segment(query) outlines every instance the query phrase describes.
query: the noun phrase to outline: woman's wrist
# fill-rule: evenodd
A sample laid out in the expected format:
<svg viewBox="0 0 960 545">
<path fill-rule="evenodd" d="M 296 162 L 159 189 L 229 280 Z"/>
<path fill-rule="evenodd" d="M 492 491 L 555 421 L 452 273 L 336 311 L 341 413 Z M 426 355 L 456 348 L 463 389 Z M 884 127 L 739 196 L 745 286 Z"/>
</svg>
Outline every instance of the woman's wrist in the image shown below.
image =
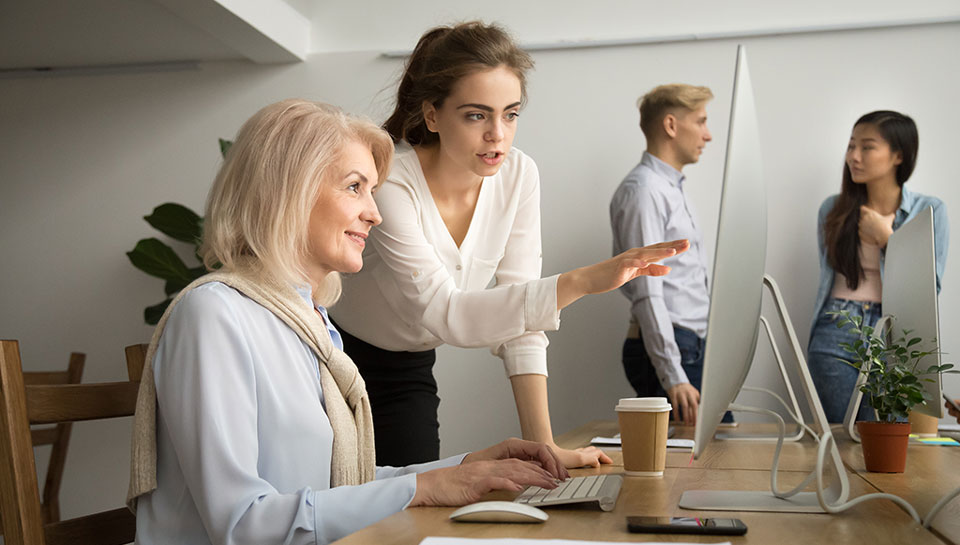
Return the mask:
<svg viewBox="0 0 960 545">
<path fill-rule="evenodd" d="M 584 281 L 584 268 L 580 268 L 560 274 L 557 283 L 557 310 L 559 311 L 571 304 L 588 293 L 583 287 Z"/>
</svg>

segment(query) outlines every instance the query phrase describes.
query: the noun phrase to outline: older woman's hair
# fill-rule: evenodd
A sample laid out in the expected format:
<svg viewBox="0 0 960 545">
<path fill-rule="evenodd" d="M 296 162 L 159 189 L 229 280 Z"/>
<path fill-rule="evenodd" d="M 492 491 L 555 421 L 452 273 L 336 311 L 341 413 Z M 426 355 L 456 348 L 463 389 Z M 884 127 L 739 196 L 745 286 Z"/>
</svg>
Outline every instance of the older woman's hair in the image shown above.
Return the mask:
<svg viewBox="0 0 960 545">
<path fill-rule="evenodd" d="M 204 265 L 211 270 L 219 263 L 226 269 L 234 268 L 241 256 L 253 256 L 271 272 L 280 278 L 297 284 L 309 283 L 304 265 L 308 252 L 308 227 L 310 216 L 329 167 L 338 161 L 345 145 L 352 141 L 359 141 L 371 150 L 381 184 L 387 176 L 393 153 L 393 144 L 388 134 L 371 122 L 350 116 L 331 105 L 297 99 L 289 99 L 264 107 L 242 126 L 217 175 L 207 202 L 201 250 Z M 313 300 L 322 305 L 332 304 L 340 295 L 340 277 L 332 272 L 313 294 Z"/>
<path fill-rule="evenodd" d="M 662 121 L 667 114 L 674 113 L 680 110 L 687 111 L 696 110 L 714 97 L 713 93 L 708 87 L 683 84 L 664 84 L 656 87 L 638 99 L 637 104 L 640 115 L 640 127 L 645 136 L 649 139 L 659 134 L 654 130 Z"/>
</svg>

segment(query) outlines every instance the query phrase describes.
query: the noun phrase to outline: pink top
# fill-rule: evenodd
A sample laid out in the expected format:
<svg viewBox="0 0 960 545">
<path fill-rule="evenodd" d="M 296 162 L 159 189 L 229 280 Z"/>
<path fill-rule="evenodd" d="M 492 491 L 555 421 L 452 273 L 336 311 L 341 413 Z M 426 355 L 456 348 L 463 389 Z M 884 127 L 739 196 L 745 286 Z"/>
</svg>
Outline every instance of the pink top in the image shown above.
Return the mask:
<svg viewBox="0 0 960 545">
<path fill-rule="evenodd" d="M 882 283 L 880 271 L 880 247 L 861 240 L 859 255 L 864 276 L 860 281 L 856 290 L 850 290 L 846 282 L 846 278 L 841 272 L 835 272 L 834 280 L 831 297 L 841 299 L 869 302 L 882 302 Z M 883 217 L 886 224 L 892 227 L 895 214 L 891 214 Z"/>
</svg>

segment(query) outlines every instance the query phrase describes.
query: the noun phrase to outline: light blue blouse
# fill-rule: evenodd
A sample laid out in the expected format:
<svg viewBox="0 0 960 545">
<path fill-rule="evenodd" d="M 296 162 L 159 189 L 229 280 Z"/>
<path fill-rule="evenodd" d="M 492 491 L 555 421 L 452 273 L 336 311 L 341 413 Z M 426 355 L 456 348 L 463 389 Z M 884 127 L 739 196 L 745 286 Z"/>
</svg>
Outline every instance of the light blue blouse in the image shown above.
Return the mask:
<svg viewBox="0 0 960 545">
<path fill-rule="evenodd" d="M 941 280 L 945 267 L 949 244 L 949 223 L 945 204 L 938 198 L 908 191 L 905 186 L 901 188 L 901 201 L 893 222 L 894 232 L 928 206 L 933 208 L 936 281 L 937 293 L 941 288 Z M 825 245 L 824 226 L 827 216 L 832 209 L 838 195 L 833 195 L 824 200 L 818 212 L 817 232 L 820 263 L 820 280 L 811 327 L 811 333 L 827 300 L 832 292 L 835 272 L 829 264 Z M 882 251 L 880 258 L 880 272 L 883 277 L 884 255 Z"/>
<path fill-rule="evenodd" d="M 357 486 L 329 487 L 333 433 L 325 412 L 317 358 L 292 330 L 268 310 L 223 283 L 202 284 L 184 296 L 170 316 L 153 360 L 157 394 L 158 488 L 137 502 L 137 544 L 272 544 L 329 543 L 403 509 L 414 498 L 417 472 L 460 464 L 464 455 L 404 468 L 378 467 L 375 481 Z M 336 345 L 343 343 L 319 306 Z M 309 290 L 299 290 L 306 303 L 312 305 Z"/>
</svg>

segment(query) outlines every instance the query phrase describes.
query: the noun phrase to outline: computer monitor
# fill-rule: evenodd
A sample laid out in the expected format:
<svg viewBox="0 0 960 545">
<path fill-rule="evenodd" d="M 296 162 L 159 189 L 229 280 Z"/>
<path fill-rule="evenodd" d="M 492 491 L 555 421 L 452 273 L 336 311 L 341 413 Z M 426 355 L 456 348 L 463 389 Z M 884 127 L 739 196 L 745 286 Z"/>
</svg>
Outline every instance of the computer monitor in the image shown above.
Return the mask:
<svg viewBox="0 0 960 545">
<path fill-rule="evenodd" d="M 745 49 L 741 44 L 738 49 L 719 216 L 701 389 L 701 396 L 695 433 L 695 457 L 699 457 L 713 436 L 723 416 L 740 391 L 748 374 L 757 344 L 762 298 L 762 284 L 765 268 L 767 231 L 765 186 L 760 159 L 760 138 Z"/>
<path fill-rule="evenodd" d="M 882 300 L 882 312 L 887 319 L 883 323 L 895 338 L 905 330 L 911 331 L 909 337 L 921 337 L 924 342 L 912 348 L 923 350 L 931 350 L 940 344 L 938 301 L 936 283 L 936 267 L 932 208 L 927 208 L 897 230 L 889 239 L 885 254 Z M 941 376 L 937 373 L 932 382 L 922 382 L 929 401 L 916 407 L 912 410 L 939 418 L 943 417 L 941 398 Z M 855 387 L 844 421 L 844 427 L 852 438 L 860 440 L 853 424 L 863 394 Z M 940 352 L 935 351 L 920 362 L 920 368 L 924 369 L 932 365 L 941 365 Z"/>
<path fill-rule="evenodd" d="M 741 44 L 738 49 L 712 282 L 711 297 L 701 390 L 701 402 L 696 425 L 694 457 L 699 458 L 709 444 L 727 408 L 742 408 L 733 404 L 744 383 L 751 366 L 757 342 L 764 284 L 770 289 L 782 323 L 790 342 L 807 402 L 813 413 L 814 425 L 827 435 L 830 429 L 806 365 L 806 361 L 779 291 L 773 279 L 764 275 L 766 246 L 766 195 L 760 160 L 760 138 L 745 50 Z M 740 491 L 690 490 L 681 495 L 680 508 L 712 510 L 800 512 L 824 512 L 816 493 L 793 491 L 778 496 L 772 491 Z M 849 483 L 835 443 L 831 441 L 828 455 L 832 472 L 829 487 L 822 492 L 828 502 L 845 502 L 849 492 Z M 773 415 L 772 411 L 759 410 Z"/>
</svg>

